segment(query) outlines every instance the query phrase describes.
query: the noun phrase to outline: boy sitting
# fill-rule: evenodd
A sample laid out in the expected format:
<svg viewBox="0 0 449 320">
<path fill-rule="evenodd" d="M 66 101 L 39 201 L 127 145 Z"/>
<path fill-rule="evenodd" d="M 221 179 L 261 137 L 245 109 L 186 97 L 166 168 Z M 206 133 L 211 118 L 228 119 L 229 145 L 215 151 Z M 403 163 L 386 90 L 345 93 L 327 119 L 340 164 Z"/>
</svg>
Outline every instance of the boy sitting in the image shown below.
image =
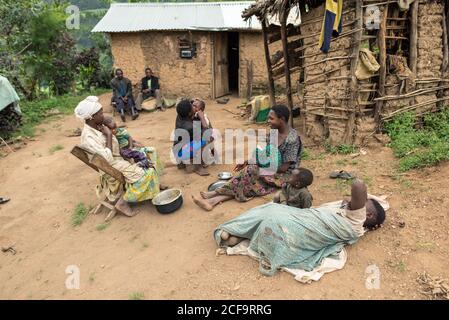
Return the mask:
<svg viewBox="0 0 449 320">
<path fill-rule="evenodd" d="M 310 208 L 312 205 L 313 198 L 307 187 L 312 184 L 313 180 L 313 175 L 311 171 L 307 169 L 303 168 L 293 170 L 289 180 L 282 188 L 282 190 L 277 193 L 273 199 L 273 202 L 283 204 L 301 209 L 306 208 Z"/>
</svg>

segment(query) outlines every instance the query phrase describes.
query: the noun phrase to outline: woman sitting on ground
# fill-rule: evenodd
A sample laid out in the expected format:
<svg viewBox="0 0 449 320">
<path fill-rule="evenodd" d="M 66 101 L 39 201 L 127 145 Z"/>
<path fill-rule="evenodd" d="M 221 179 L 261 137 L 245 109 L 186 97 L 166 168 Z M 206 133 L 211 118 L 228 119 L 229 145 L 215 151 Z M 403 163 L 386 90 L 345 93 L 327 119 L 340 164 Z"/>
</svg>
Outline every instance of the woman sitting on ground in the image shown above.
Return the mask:
<svg viewBox="0 0 449 320">
<path fill-rule="evenodd" d="M 126 182 L 125 192 L 116 203 L 115 208 L 120 212 L 128 216 L 133 216 L 138 212 L 130 207 L 131 204 L 151 199 L 160 192 L 159 177 L 157 170 L 152 167 L 145 169 L 141 167 L 137 164 L 133 164 L 127 161 L 120 155 L 119 144 L 117 140 L 108 127 L 103 124 L 104 120 L 102 105 L 98 102 L 98 97 L 90 96 L 78 104 L 75 110 L 75 115 L 85 122 L 81 136 L 81 147 L 92 153 L 96 153 L 100 155 L 113 167 L 122 173 Z M 110 201 L 117 201 L 117 196 L 121 194 L 121 185 L 118 181 L 106 174 L 102 174 L 100 178 L 101 182 L 97 190 L 105 194 Z"/>
<path fill-rule="evenodd" d="M 274 192 L 288 181 L 292 170 L 299 167 L 302 147 L 301 142 L 296 130 L 290 127 L 288 123 L 290 112 L 286 106 L 282 105 L 274 105 L 271 110 L 268 117 L 268 121 L 272 130 L 276 130 L 278 138 L 277 146 L 270 143 L 272 138 L 269 134 L 267 137 L 267 150 L 271 151 L 273 157 L 278 158 L 277 170 L 275 174 L 271 173 L 267 170 L 262 170 L 263 166 L 259 161 L 253 161 L 257 164 L 251 164 L 247 161 L 236 166 L 235 170 L 240 172 L 237 176 L 233 177 L 226 185 L 211 192 L 201 192 L 201 198 L 192 196 L 193 201 L 202 208 L 209 211 L 213 209 L 217 204 L 234 198 L 238 201 L 243 202 L 247 201 L 256 196 L 263 196 Z"/>
</svg>

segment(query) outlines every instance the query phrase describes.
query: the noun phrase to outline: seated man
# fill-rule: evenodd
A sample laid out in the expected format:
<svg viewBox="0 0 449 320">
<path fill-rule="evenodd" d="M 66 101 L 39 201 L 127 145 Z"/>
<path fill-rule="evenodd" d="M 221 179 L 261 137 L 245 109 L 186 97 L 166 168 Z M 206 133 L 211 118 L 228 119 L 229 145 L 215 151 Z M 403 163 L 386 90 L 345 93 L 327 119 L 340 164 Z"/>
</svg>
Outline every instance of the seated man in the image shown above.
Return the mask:
<svg viewBox="0 0 449 320">
<path fill-rule="evenodd" d="M 132 92 L 132 86 L 131 81 L 123 76 L 123 72 L 120 68 L 115 71 L 116 77 L 111 80 L 111 86 L 113 91 L 113 95 L 112 100 L 116 105 L 117 110 L 120 114 L 122 121 L 124 122 L 126 121 L 125 114 L 125 108 L 129 108 L 131 110 L 132 120 L 134 120 L 138 117 L 138 113 L 136 109 L 135 109 Z"/>
<path fill-rule="evenodd" d="M 258 206 L 235 218 L 220 225 L 213 233 L 218 246 L 233 246 L 245 239 L 250 239 L 249 248 L 260 257 L 260 271 L 267 275 L 273 275 L 277 269 L 284 267 L 310 271 L 320 265 L 321 261 L 325 258 L 339 253 L 345 245 L 354 244 L 365 233 L 366 229 L 371 230 L 382 224 L 385 219 L 385 210 L 388 209 L 388 204 L 373 196 L 368 195 L 366 186 L 361 180 L 355 180 L 352 185 L 350 201 L 339 201 L 312 208 L 301 209 L 274 203 Z"/>
<path fill-rule="evenodd" d="M 160 111 L 165 111 L 162 101 L 159 83 L 159 79 L 153 75 L 151 68 L 145 68 L 145 77 L 141 79 L 141 91 L 137 97 L 136 106 L 138 110 L 141 110 L 141 106 L 143 101 L 151 97 L 155 97 L 156 101 L 156 108 L 162 110 Z"/>
</svg>

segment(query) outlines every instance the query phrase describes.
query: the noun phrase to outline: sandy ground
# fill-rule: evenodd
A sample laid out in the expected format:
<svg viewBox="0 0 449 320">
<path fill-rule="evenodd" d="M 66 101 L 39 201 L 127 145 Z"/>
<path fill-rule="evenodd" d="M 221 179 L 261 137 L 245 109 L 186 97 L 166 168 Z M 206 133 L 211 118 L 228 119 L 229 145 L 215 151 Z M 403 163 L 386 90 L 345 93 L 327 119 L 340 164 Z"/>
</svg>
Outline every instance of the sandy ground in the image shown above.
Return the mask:
<svg viewBox="0 0 449 320">
<path fill-rule="evenodd" d="M 96 227 L 103 222 L 105 214 L 89 215 L 80 227 L 71 227 L 70 219 L 76 205 L 82 201 L 86 206 L 95 205 L 97 201 L 94 190 L 98 174 L 70 154 L 71 148 L 79 142 L 79 137 L 66 137 L 81 124 L 72 115 L 40 125 L 38 136 L 21 149 L 0 159 L 0 195 L 11 197 L 11 202 L 0 206 L 0 244 L 13 243 L 18 253 L 0 252 L 0 299 L 127 299 L 134 293 L 143 293 L 147 299 L 425 299 L 416 280 L 417 275 L 425 271 L 434 276 L 449 277 L 448 260 L 449 229 L 448 164 L 403 175 L 395 175 L 397 162 L 388 148 L 379 145 L 369 148 L 367 155 L 356 157 L 326 154 L 320 149 L 309 148 L 312 159 L 303 161 L 303 166 L 313 169 L 316 178 L 311 189 L 316 204 L 339 199 L 347 192 L 348 187 L 327 177 L 331 169 L 347 169 L 365 179 L 371 193 L 388 195 L 392 206 L 383 228 L 367 234 L 356 244 L 348 248 L 349 258 L 344 269 L 324 276 L 319 282 L 307 285 L 298 283 L 288 274 L 280 272 L 271 278 L 259 274 L 257 262 L 242 256 L 216 256 L 216 245 L 211 234 L 216 226 L 252 207 L 269 201 L 270 197 L 261 198 L 245 203 L 230 201 L 219 206 L 212 212 L 202 211 L 192 203 L 190 196 L 206 188 L 220 171 L 233 169 L 231 165 L 218 165 L 210 168 L 211 176 L 205 178 L 183 172 L 174 167 L 168 167 L 162 181 L 184 191 L 184 206 L 173 215 L 161 216 L 149 202 L 141 206 L 143 212 L 132 218 L 117 215 L 106 229 L 98 231 Z M 170 135 L 175 119 L 175 110 L 171 109 L 164 113 L 145 113 L 136 121 L 127 123 L 129 131 L 141 142 L 157 147 L 164 161 L 169 161 Z M 234 111 L 239 99 L 232 99 L 226 106 L 208 102 L 207 112 L 216 128 L 245 128 L 244 121 L 223 109 Z M 369 290 L 365 288 L 366 268 L 374 264 L 381 269 L 381 286 L 379 290 Z M 81 281 L 79 290 L 69 290 L 65 288 L 66 274 L 67 265 L 78 265 Z M 64 146 L 62 150 L 51 153 L 50 148 L 56 145 Z M 106 94 L 101 100 L 107 102 L 109 98 Z"/>
</svg>

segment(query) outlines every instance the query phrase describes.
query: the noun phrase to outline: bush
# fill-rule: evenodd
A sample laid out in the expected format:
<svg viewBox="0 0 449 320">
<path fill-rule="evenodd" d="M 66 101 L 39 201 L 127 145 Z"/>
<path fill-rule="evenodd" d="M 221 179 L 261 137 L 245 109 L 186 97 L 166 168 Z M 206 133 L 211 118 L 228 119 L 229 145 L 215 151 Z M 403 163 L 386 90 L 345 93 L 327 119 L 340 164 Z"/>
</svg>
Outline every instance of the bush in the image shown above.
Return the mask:
<svg viewBox="0 0 449 320">
<path fill-rule="evenodd" d="M 385 129 L 391 139 L 390 147 L 392 148 L 395 156 L 401 159 L 399 165 L 400 171 L 406 171 L 412 169 L 435 165 L 443 161 L 449 160 L 449 109 L 447 108 L 437 113 L 424 116 L 424 124 L 422 129 L 415 129 L 415 115 L 412 113 L 406 113 L 399 115 L 385 125 Z"/>
<path fill-rule="evenodd" d="M 15 135 L 32 136 L 34 132 L 33 128 L 51 115 L 52 111 L 58 111 L 54 113 L 68 114 L 72 113 L 77 104 L 89 95 L 99 95 L 107 91 L 104 89 L 98 89 L 91 92 L 86 92 L 74 95 L 69 94 L 28 102 L 30 101 L 21 102 L 22 118 L 23 126 L 19 128 L 19 130 L 15 132 Z"/>
</svg>

